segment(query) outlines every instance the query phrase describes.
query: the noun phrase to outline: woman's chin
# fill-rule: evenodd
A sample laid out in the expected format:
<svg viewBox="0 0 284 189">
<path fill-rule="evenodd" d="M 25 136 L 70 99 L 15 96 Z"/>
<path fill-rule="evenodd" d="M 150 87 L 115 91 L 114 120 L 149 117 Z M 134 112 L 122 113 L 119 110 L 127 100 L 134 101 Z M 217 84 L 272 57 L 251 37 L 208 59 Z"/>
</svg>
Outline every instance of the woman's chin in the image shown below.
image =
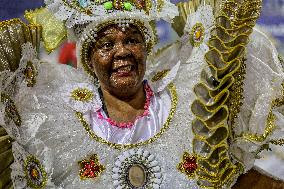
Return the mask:
<svg viewBox="0 0 284 189">
<path fill-rule="evenodd" d="M 139 83 L 136 77 L 121 77 L 119 78 L 114 79 L 116 80 L 112 80 L 111 85 L 112 91 L 116 93 L 117 94 L 122 93 L 126 95 L 129 95 L 134 92 L 139 88 Z M 130 94 L 126 94 L 129 93 L 131 93 Z"/>
</svg>

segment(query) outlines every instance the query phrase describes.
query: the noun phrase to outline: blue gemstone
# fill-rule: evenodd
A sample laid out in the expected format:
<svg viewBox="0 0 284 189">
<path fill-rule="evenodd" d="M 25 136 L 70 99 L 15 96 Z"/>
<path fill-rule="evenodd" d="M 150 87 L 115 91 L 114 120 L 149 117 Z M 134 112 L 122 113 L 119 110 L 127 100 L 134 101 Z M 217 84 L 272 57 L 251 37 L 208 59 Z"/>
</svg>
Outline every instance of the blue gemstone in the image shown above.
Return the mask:
<svg viewBox="0 0 284 189">
<path fill-rule="evenodd" d="M 88 6 L 90 3 L 90 1 L 88 0 L 78 0 L 79 3 L 82 8 L 84 8 L 88 7 Z"/>
</svg>

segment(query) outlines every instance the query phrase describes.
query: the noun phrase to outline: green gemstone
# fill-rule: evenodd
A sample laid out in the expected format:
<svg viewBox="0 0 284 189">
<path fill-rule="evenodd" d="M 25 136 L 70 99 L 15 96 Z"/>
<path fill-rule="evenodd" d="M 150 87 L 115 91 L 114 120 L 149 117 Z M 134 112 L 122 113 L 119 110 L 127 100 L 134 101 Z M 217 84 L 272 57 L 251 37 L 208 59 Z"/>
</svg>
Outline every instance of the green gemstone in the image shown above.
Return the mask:
<svg viewBox="0 0 284 189">
<path fill-rule="evenodd" d="M 124 5 L 124 9 L 127 10 L 131 10 L 132 8 L 132 4 L 128 2 L 125 2 Z"/>
<path fill-rule="evenodd" d="M 113 6 L 112 2 L 108 1 L 110 2 L 105 2 L 104 4 L 104 8 L 107 10 L 109 10 L 113 8 Z"/>
</svg>

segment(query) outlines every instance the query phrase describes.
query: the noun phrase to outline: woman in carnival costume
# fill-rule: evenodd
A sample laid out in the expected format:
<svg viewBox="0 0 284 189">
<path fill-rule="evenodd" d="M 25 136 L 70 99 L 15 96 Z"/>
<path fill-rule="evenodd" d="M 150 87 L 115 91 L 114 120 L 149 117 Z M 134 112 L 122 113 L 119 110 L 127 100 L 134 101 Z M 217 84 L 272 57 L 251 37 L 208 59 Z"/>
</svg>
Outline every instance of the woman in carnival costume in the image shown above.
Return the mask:
<svg viewBox="0 0 284 189">
<path fill-rule="evenodd" d="M 255 22 L 259 15 L 261 4 L 260 0 L 193 1 L 176 6 L 165 0 L 98 1 L 84 0 L 46 0 L 46 7 L 33 11 L 27 11 L 25 15 L 30 24 L 25 24 L 17 19 L 1 22 L 1 120 L 1 167 L 1 187 L 28 188 L 163 188 L 167 189 L 200 188 L 282 188 L 283 184 L 264 171 L 261 174 L 253 168 L 255 159 L 261 156 L 263 150 L 283 144 L 282 134 L 283 126 L 283 68 L 273 45 L 261 32 L 253 29 Z M 37 54 L 40 40 L 49 52 L 55 49 L 66 36 L 77 43 L 77 56 L 82 69 L 72 69 L 64 65 L 41 62 Z M 156 52 L 152 51 L 156 41 L 154 22 L 162 18 L 171 23 L 181 37 L 178 41 Z"/>
</svg>

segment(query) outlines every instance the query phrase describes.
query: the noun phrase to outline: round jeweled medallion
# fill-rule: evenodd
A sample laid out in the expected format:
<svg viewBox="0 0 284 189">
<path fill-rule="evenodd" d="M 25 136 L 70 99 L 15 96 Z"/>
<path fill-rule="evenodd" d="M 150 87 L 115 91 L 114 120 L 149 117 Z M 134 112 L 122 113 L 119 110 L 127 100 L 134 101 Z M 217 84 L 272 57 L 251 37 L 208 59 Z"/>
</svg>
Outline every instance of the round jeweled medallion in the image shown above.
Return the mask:
<svg viewBox="0 0 284 189">
<path fill-rule="evenodd" d="M 146 181 L 147 176 L 145 168 L 141 165 L 139 164 L 135 164 L 131 166 L 130 165 L 128 172 L 128 178 L 129 182 L 133 187 L 137 188 L 141 187 L 145 184 L 147 180 Z"/>
<path fill-rule="evenodd" d="M 24 170 L 25 170 L 25 174 L 27 179 L 27 183 L 29 187 L 37 189 L 43 188 L 46 184 L 47 180 L 47 175 L 43 167 L 40 162 L 36 157 L 32 156 L 28 156 L 25 161 Z"/>
<path fill-rule="evenodd" d="M 192 28 L 190 35 L 190 39 L 191 43 L 194 47 L 198 47 L 203 42 L 205 33 L 205 29 L 202 23 L 196 23 Z"/>
<path fill-rule="evenodd" d="M 137 189 L 152 188 L 156 189 L 160 188 L 162 181 L 162 177 L 161 168 L 156 160 L 155 156 L 149 153 L 148 151 L 140 149 L 136 150 L 133 149 L 125 152 L 116 159 L 115 165 L 113 169 L 113 173 L 112 177 L 114 180 L 114 186 L 116 189 L 120 188 L 129 189 Z"/>
</svg>

